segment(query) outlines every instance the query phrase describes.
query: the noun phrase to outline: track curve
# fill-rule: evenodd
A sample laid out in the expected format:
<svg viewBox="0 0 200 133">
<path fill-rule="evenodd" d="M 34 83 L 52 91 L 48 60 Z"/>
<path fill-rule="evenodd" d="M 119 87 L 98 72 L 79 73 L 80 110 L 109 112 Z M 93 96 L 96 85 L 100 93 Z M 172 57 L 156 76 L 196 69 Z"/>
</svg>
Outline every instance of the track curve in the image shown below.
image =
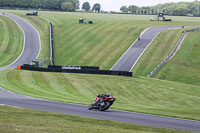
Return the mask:
<svg viewBox="0 0 200 133">
<path fill-rule="evenodd" d="M 128 112 L 115 110 L 110 110 L 106 112 L 94 111 L 88 111 L 87 106 L 58 102 L 50 101 L 37 98 L 30 97 L 14 93 L 1 88 L 0 89 L 0 105 L 6 105 L 24 108 L 34 109 L 47 111 L 64 113 L 84 116 L 89 117 L 93 117 L 102 119 L 111 120 L 136 124 L 164 128 L 180 129 L 183 130 L 196 132 L 200 132 L 200 121 L 196 121 L 183 119 L 179 119 L 173 118 L 150 115 L 139 113 Z M 1 68 L 0 69 L 1 70 L 5 69 L 14 68 L 19 65 L 26 63 L 30 64 L 32 61 L 38 57 L 40 49 L 40 38 L 36 30 L 28 23 L 24 20 L 19 17 L 6 13 L 5 15 L 13 20 L 18 23 L 24 32 L 25 38 L 24 49 L 20 57 L 13 63 L 7 67 Z M 136 46 L 140 44 L 143 46 L 144 44 L 140 42 L 149 42 L 147 46 L 159 32 L 166 28 L 156 28 L 152 34 L 148 35 L 150 31 L 148 29 L 143 33 L 141 37 L 141 41 L 135 44 Z M 142 40 L 146 38 L 149 40 Z M 114 66 L 113 70 L 117 68 Z M 124 55 L 126 55 L 127 51 Z M 138 60 L 139 56 L 137 59 Z"/>
<path fill-rule="evenodd" d="M 122 122 L 126 122 L 141 125 L 157 127 L 161 128 L 165 128 L 178 129 L 187 131 L 200 132 L 200 121 L 195 121 L 191 120 L 181 119 L 166 117 L 151 115 L 146 114 L 129 112 L 116 110 L 109 110 L 105 112 L 88 110 L 88 106 L 58 102 L 51 101 L 24 96 L 19 94 L 13 93 L 4 89 L 0 88 L 0 104 L 2 105 L 6 105 L 23 108 L 34 109 L 46 111 L 64 113 L 68 114 L 79 115 L 88 117 L 97 118 L 116 121 Z"/>
<path fill-rule="evenodd" d="M 166 29 L 175 29 L 182 28 L 182 26 L 155 26 L 153 27 L 148 28 L 141 34 L 140 39 L 141 40 L 136 40 L 128 49 L 120 58 L 114 65 L 111 69 L 111 70 L 124 71 L 131 71 L 134 66 L 140 58 L 144 52 L 148 47 L 157 35 L 162 31 Z M 185 28 L 189 28 L 193 26 L 185 26 Z"/>
<path fill-rule="evenodd" d="M 9 65 L 5 67 L 0 67 L 0 70 L 10 69 L 18 67 L 16 66 L 18 65 L 27 64 L 31 64 L 31 62 L 37 58 L 39 56 L 41 47 L 40 38 L 40 37 L 36 29 L 30 24 L 25 20 L 17 16 L 7 13 L 0 13 L 5 16 L 6 16 L 15 22 L 20 27 L 23 32 L 24 36 L 24 46 L 22 51 L 20 55 L 14 62 Z"/>
</svg>

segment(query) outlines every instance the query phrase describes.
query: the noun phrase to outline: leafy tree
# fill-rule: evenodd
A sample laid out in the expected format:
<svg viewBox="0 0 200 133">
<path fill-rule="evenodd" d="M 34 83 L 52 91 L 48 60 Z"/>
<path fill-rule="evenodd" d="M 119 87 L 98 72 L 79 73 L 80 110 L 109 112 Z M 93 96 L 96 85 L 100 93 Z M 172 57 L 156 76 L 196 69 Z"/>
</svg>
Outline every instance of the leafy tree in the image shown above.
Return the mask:
<svg viewBox="0 0 200 133">
<path fill-rule="evenodd" d="M 132 13 L 137 13 L 137 12 L 139 9 L 139 7 L 134 5 L 132 5 L 128 7 L 128 10 Z"/>
<path fill-rule="evenodd" d="M 82 6 L 82 9 L 86 11 L 89 11 L 91 7 L 90 6 L 89 2 L 84 2 Z"/>
<path fill-rule="evenodd" d="M 94 4 L 94 5 L 92 9 L 92 11 L 94 11 L 100 13 L 100 11 L 101 7 L 99 3 L 98 3 Z"/>
<path fill-rule="evenodd" d="M 80 0 L 72 0 L 73 6 L 74 4 L 75 9 L 79 9 L 80 2 L 78 1 Z"/>
<path fill-rule="evenodd" d="M 195 16 L 200 16 L 199 10 L 200 8 L 200 1 L 196 1 L 192 2 L 186 2 L 172 3 L 160 4 L 153 7 L 156 10 L 162 10 L 165 14 L 172 15 L 179 15 L 183 16 L 181 15 L 193 14 Z"/>
<path fill-rule="evenodd" d="M 70 2 L 65 2 L 61 5 L 61 9 L 65 11 L 74 11 L 75 9 L 72 3 Z"/>
<path fill-rule="evenodd" d="M 149 14 L 150 8 L 151 7 L 142 7 L 141 10 L 142 10 L 142 14 Z"/>
<path fill-rule="evenodd" d="M 75 9 L 79 9 L 79 0 L 59 0 L 58 3 L 59 7 L 61 7 L 63 3 L 68 2 L 72 3 L 74 7 L 74 11 Z"/>
<path fill-rule="evenodd" d="M 122 6 L 120 9 L 120 11 L 127 13 L 129 10 L 127 7 L 128 6 Z"/>
</svg>

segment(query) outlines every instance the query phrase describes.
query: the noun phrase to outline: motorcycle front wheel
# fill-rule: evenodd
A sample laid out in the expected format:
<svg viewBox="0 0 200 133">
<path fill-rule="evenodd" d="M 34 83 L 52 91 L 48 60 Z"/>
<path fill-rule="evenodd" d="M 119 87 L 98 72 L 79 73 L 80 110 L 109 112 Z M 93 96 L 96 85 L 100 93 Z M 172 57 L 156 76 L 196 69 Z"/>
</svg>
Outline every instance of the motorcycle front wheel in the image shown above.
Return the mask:
<svg viewBox="0 0 200 133">
<path fill-rule="evenodd" d="M 111 105 L 110 102 L 105 102 L 105 105 L 104 106 L 100 106 L 99 110 L 102 111 L 103 111 L 107 110 L 110 106 Z"/>
</svg>

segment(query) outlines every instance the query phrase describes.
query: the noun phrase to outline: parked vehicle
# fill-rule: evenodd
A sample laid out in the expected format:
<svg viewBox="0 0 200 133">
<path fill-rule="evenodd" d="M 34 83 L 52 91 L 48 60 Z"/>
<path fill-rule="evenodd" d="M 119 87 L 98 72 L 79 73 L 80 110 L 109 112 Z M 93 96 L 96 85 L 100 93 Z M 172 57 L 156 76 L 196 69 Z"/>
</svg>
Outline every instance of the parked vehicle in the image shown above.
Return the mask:
<svg viewBox="0 0 200 133">
<path fill-rule="evenodd" d="M 109 108 L 114 102 L 116 100 L 112 94 L 101 94 L 97 96 L 94 102 L 90 105 L 89 106 L 88 110 L 89 109 L 90 110 L 95 109 L 99 109 L 101 111 L 105 111 L 109 109 Z"/>
</svg>

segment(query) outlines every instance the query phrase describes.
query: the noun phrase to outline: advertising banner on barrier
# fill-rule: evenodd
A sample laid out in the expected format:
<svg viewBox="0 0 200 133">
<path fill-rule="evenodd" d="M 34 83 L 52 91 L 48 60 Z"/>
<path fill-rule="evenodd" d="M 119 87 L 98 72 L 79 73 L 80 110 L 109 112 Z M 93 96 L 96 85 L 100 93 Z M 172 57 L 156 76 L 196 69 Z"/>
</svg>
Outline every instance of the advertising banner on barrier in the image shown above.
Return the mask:
<svg viewBox="0 0 200 133">
<path fill-rule="evenodd" d="M 108 75 L 125 76 L 132 77 L 132 72 L 122 71 L 105 70 L 99 70 L 99 67 L 95 67 L 81 66 L 53 66 L 49 65 L 48 68 L 38 67 L 37 67 L 33 65 L 32 65 L 25 64 L 21 66 L 21 69 L 26 70 L 34 71 L 49 72 L 57 72 L 70 73 L 74 73 L 91 74 L 95 74 Z"/>
<path fill-rule="evenodd" d="M 99 70 L 99 67 L 95 66 L 63 66 L 65 65 L 61 66 L 57 66 L 53 65 L 55 66 L 49 65 L 48 68 L 59 68 L 65 70 Z"/>
</svg>

